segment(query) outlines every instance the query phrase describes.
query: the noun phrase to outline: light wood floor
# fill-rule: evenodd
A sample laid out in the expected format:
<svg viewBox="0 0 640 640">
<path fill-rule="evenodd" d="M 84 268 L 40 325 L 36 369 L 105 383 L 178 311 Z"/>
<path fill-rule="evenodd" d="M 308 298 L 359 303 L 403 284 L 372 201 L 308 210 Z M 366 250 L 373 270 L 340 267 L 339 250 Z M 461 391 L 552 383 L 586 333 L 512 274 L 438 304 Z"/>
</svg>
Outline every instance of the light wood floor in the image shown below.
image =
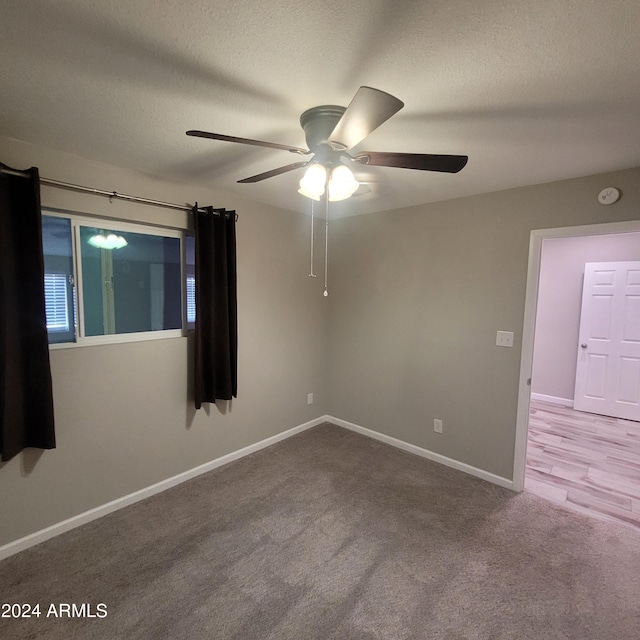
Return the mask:
<svg viewBox="0 0 640 640">
<path fill-rule="evenodd" d="M 570 508 L 602 519 L 619 522 L 640 529 L 640 423 L 581 412 L 555 404 L 531 400 L 525 490 Z"/>
</svg>

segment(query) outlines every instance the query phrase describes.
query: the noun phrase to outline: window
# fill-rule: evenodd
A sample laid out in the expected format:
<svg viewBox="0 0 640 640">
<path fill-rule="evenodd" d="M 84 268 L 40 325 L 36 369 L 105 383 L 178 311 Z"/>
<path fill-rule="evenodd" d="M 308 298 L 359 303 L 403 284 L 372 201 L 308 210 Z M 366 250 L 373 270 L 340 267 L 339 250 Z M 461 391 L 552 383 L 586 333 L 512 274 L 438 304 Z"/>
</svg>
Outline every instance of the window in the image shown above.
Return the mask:
<svg viewBox="0 0 640 640">
<path fill-rule="evenodd" d="M 129 232 L 85 226 L 81 225 L 79 234 L 82 277 L 83 307 L 85 335 L 92 336 L 178 329 L 182 328 L 181 271 L 180 238 Z M 119 239 L 121 246 L 106 248 L 93 242 L 96 237 Z"/>
<path fill-rule="evenodd" d="M 70 219 L 45 215 L 42 218 L 45 282 L 45 303 L 49 343 L 61 343 L 76 342 L 76 320 L 73 287 L 74 277 L 72 239 L 72 227 Z"/>
<path fill-rule="evenodd" d="M 183 317 L 183 279 L 182 236 L 180 232 L 120 223 L 114 226 L 110 223 L 96 225 L 96 221 L 73 217 L 43 215 L 43 243 L 45 258 L 45 298 L 47 314 L 47 327 L 50 343 L 73 342 L 91 344 L 182 335 Z M 186 287 L 187 315 L 195 315 L 189 309 L 189 286 L 195 290 L 194 282 Z"/>
</svg>

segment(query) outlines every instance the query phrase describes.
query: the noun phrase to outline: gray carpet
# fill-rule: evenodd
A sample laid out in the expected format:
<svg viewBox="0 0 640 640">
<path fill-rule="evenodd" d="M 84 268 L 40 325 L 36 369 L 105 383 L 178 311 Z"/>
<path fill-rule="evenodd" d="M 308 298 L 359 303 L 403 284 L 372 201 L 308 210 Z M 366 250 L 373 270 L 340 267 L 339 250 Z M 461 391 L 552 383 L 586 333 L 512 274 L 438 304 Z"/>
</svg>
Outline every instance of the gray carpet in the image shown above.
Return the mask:
<svg viewBox="0 0 640 640">
<path fill-rule="evenodd" d="M 42 617 L 25 620 L 0 619 L 0 637 L 7 639 L 63 638 L 140 639 L 310 640 L 501 639 L 637 640 L 640 636 L 640 534 L 629 528 L 586 518 L 527 494 L 516 494 L 331 425 L 322 425 L 229 465 L 25 551 L 0 563 L 0 602 L 41 603 Z M 46 618 L 50 603 L 106 604 L 106 618 Z"/>
</svg>

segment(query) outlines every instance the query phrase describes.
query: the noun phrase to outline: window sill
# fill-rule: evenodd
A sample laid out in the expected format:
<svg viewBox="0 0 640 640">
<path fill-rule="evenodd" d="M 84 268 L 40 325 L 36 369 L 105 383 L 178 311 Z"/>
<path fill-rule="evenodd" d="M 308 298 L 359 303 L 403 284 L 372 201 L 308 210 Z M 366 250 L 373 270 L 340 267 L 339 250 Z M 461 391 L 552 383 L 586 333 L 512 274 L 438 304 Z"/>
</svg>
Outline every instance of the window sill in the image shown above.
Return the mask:
<svg viewBox="0 0 640 640">
<path fill-rule="evenodd" d="M 187 333 L 178 328 L 174 330 L 169 330 L 150 332 L 122 334 L 118 334 L 103 336 L 94 336 L 79 338 L 77 342 L 55 343 L 49 344 L 49 351 L 56 350 L 73 348 L 137 342 L 186 337 Z"/>
</svg>

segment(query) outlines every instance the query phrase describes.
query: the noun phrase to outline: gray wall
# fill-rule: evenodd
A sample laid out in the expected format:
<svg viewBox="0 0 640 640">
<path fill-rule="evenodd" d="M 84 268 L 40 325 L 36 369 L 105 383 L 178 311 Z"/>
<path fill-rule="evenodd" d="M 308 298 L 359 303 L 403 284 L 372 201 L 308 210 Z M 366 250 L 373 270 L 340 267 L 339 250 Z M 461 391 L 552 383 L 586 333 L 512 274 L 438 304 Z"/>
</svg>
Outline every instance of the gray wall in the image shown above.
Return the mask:
<svg viewBox="0 0 640 640">
<path fill-rule="evenodd" d="M 172 202 L 198 202 L 238 209 L 239 347 L 239 396 L 230 406 L 195 412 L 189 395 L 188 338 L 51 350 L 58 449 L 44 452 L 27 451 L 0 467 L 0 545 L 328 413 L 510 479 L 512 473 L 519 367 L 530 229 L 636 219 L 640 210 L 640 169 L 519 189 L 331 222 L 330 297 L 322 297 L 322 278 L 308 279 L 308 218 L 195 186 L 176 184 L 7 139 L 0 139 L 0 160 L 16 168 L 38 166 L 45 177 Z M 189 215 L 43 187 L 43 203 L 51 207 L 186 229 Z M 595 197 L 603 186 L 621 187 L 625 197 L 613 207 L 601 207 Z M 514 330 L 516 337 L 514 349 L 495 347 L 495 331 Z M 433 417 L 444 419 L 444 434 L 433 434 Z M 317 403 L 307 407 L 306 396 L 313 391 Z"/>
<path fill-rule="evenodd" d="M 516 189 L 333 222 L 329 335 L 329 411 L 333 415 L 506 478 L 512 478 L 521 345 L 530 230 L 637 219 L 640 211 L 640 168 L 621 172 Z M 605 186 L 618 186 L 625 195 L 620 202 L 607 208 L 597 203 L 597 193 Z M 496 330 L 515 331 L 515 348 L 496 347 Z M 433 418 L 444 420 L 444 434 L 433 433 Z"/>
<path fill-rule="evenodd" d="M 574 394 L 584 268 L 586 262 L 640 261 L 640 233 L 598 236 L 561 238 L 548 238 L 543 241 L 536 320 L 532 384 L 532 392 L 557 398 L 573 400 Z"/>
<path fill-rule="evenodd" d="M 0 138 L 0 159 L 14 168 L 40 167 L 40 176 L 177 203 L 191 202 L 238 209 L 239 395 L 229 406 L 195 412 L 189 391 L 188 357 L 190 337 L 111 345 L 51 350 L 57 441 L 57 449 L 43 452 L 28 450 L 0 467 L 0 541 L 1 545 L 306 422 L 326 413 L 326 393 L 327 301 L 322 295 L 322 283 L 308 278 L 308 217 L 270 208 L 228 194 L 211 192 L 199 187 L 176 184 L 10 140 Z M 42 187 L 43 205 L 180 228 L 188 226 L 188 214 L 135 204 Z M 307 393 L 314 392 L 315 405 L 307 406 Z"/>
</svg>

